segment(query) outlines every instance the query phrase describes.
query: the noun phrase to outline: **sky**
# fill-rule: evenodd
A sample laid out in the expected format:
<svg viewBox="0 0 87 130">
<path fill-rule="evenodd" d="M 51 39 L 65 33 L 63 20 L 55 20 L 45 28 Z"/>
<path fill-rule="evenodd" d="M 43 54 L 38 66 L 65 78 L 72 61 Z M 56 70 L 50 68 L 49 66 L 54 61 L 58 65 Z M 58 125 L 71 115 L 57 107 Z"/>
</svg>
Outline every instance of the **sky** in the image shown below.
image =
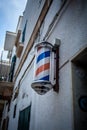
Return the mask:
<svg viewBox="0 0 87 130">
<path fill-rule="evenodd" d="M 7 53 L 8 52 L 4 51 L 3 50 L 4 50 L 4 44 L 6 31 L 16 32 L 14 31 L 16 31 L 16 27 L 18 22 L 18 19 L 21 14 L 22 16 L 25 9 L 27 0 L 0 0 L 0 57 L 1 59 L 2 50 L 3 51 L 3 56 L 2 58 L 3 60 L 7 60 L 6 57 Z"/>
</svg>

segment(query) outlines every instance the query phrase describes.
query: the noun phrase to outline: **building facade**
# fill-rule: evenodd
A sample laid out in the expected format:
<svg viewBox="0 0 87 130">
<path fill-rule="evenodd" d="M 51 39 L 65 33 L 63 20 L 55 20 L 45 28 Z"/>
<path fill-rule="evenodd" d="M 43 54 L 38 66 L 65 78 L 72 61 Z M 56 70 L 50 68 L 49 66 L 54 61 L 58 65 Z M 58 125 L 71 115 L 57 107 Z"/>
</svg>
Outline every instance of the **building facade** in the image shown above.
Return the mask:
<svg viewBox="0 0 87 130">
<path fill-rule="evenodd" d="M 4 108 L 3 116 L 2 121 L 2 127 L 3 125 L 3 120 L 9 118 L 8 125 L 7 124 L 8 130 L 54 130 L 83 130 L 87 129 L 87 66 L 87 23 L 87 1 L 85 0 L 32 0 L 28 0 L 23 16 L 20 16 L 19 19 L 16 31 L 16 36 L 14 44 L 12 53 L 12 57 L 16 56 L 16 61 L 15 65 L 14 72 L 12 79 L 14 82 L 14 88 L 9 111 L 8 110 L 8 103 Z M 55 73 L 56 73 L 56 89 L 52 87 L 49 91 L 42 95 L 41 94 L 43 91 L 45 85 L 41 85 L 44 83 L 35 82 L 34 87 L 41 89 L 40 94 L 37 93 L 38 90 L 34 91 L 31 86 L 34 81 L 35 73 L 35 69 L 36 57 L 35 49 L 38 45 L 38 43 L 43 43 L 43 47 L 45 43 L 41 41 L 49 42 L 54 48 L 56 44 L 58 47 L 58 56 L 56 53 L 56 59 L 54 63 L 55 57 L 51 57 L 51 63 L 53 63 L 50 67 L 51 72 L 49 75 L 53 81 L 51 82 L 55 84 L 55 81 L 53 80 Z M 36 75 L 42 70 L 38 69 Z M 51 47 L 51 51 L 54 49 Z M 43 72 L 45 69 L 43 66 Z M 45 56 L 49 56 L 45 54 Z M 8 42 L 10 45 L 9 41 Z M 56 67 L 56 72 L 55 71 Z"/>
</svg>

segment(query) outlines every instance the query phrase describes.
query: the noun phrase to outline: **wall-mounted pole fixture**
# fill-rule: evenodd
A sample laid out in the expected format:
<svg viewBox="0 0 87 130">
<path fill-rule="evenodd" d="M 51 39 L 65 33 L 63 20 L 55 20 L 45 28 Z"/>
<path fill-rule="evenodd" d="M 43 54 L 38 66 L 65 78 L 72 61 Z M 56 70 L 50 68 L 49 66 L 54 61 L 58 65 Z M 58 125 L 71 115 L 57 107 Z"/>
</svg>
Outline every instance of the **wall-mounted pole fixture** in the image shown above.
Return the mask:
<svg viewBox="0 0 87 130">
<path fill-rule="evenodd" d="M 56 70 L 55 73 L 55 79 L 56 81 L 54 86 L 53 87 L 54 91 L 59 92 L 59 51 L 60 41 L 61 40 L 57 39 L 55 40 L 55 44 L 53 48 L 54 51 L 56 56 L 55 55 L 56 60 L 55 58 L 56 62 L 55 69 Z"/>
<path fill-rule="evenodd" d="M 58 73 L 59 63 L 59 43 L 57 44 L 58 39 L 57 39 L 54 46 L 46 41 L 38 43 L 35 47 L 36 51 L 35 60 L 35 65 L 34 76 L 34 80 L 32 84 L 31 83 L 31 87 L 39 94 L 42 95 L 49 91 L 49 90 L 53 88 L 54 90 L 54 91 L 58 92 L 59 90 L 59 85 L 58 81 L 59 77 Z M 55 76 L 55 80 L 54 78 Z"/>
</svg>

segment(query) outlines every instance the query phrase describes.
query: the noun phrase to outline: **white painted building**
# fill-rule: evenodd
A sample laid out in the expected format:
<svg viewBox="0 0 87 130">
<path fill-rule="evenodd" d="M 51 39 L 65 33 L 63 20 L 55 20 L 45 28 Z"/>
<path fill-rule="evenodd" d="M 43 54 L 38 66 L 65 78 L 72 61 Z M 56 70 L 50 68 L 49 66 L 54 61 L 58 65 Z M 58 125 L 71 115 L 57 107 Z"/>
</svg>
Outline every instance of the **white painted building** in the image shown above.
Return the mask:
<svg viewBox="0 0 87 130">
<path fill-rule="evenodd" d="M 9 112 L 5 108 L 4 111 L 3 118 L 5 120 L 7 116 L 9 117 L 8 130 L 48 130 L 87 130 L 87 1 L 85 0 L 28 0 L 25 10 L 23 14 L 19 19 L 16 32 L 16 38 L 13 49 L 13 54 L 16 54 L 17 58 L 16 63 L 14 74 L 14 79 L 15 84 Z M 35 65 L 34 67 L 35 61 L 35 46 L 42 41 L 46 41 L 52 44 L 53 46 L 59 42 L 60 38 L 59 53 L 59 60 L 56 62 L 59 62 L 59 68 L 57 68 L 56 73 L 59 78 L 58 82 L 59 90 L 57 93 L 53 88 L 45 94 L 40 95 L 32 89 L 31 85 L 34 81 Z M 51 68 L 51 75 L 48 75 L 52 78 L 54 75 L 54 70 L 55 69 Z M 51 57 L 51 61 L 53 62 L 55 58 Z M 4 106 L 6 108 L 9 106 Z M 3 119 L 1 123 L 3 124 Z M 52 66 L 55 67 L 55 65 Z"/>
</svg>

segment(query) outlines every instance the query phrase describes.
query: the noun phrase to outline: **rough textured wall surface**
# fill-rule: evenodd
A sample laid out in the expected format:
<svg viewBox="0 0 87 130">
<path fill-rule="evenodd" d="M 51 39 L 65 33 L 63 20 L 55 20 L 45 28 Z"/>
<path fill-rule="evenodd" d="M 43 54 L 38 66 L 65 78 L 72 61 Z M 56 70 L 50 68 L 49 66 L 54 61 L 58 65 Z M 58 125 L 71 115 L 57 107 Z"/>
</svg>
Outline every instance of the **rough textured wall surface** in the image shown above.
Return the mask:
<svg viewBox="0 0 87 130">
<path fill-rule="evenodd" d="M 34 66 L 34 64 L 32 64 L 21 82 L 19 95 L 17 101 L 12 101 L 10 113 L 10 117 L 9 130 L 15 130 L 17 129 L 18 121 L 19 111 L 23 109 L 29 105 L 31 101 L 32 102 L 31 111 L 30 130 L 73 130 L 73 103 L 72 86 L 71 67 L 71 63 L 69 62 L 63 66 L 59 71 L 59 92 L 58 94 L 56 93 L 52 90 L 50 91 L 46 94 L 42 96 L 39 95 L 34 92 L 31 88 L 31 84 L 33 80 Z M 86 32 L 87 24 L 87 18 L 86 20 L 87 14 L 87 4 L 86 0 L 82 1 L 83 0 L 72 0 L 64 11 L 60 18 L 58 20 L 55 27 L 52 32 L 48 39 L 48 41 L 52 44 L 56 37 L 57 38 L 61 40 L 60 51 L 60 60 L 59 58 L 60 63 L 60 67 L 68 60 L 80 50 L 83 46 L 87 44 L 87 30 Z M 44 25 L 42 30 L 41 39 L 43 39 L 45 28 L 50 25 L 48 21 L 49 17 L 52 21 L 53 15 L 56 13 L 51 13 L 50 14 L 51 10 L 57 12 L 57 7 L 54 5 L 57 5 L 59 1 L 55 0 L 49 11 L 46 18 L 45 17 Z M 34 55 L 29 54 L 27 58 L 16 81 L 15 86 L 16 88 L 18 85 L 18 83 L 21 77 L 33 56 Z M 31 31 L 33 28 L 31 22 L 28 26 L 31 28 L 27 28 L 26 37 L 27 37 L 26 41 L 28 40 L 29 36 L 31 33 L 27 31 Z M 14 104 L 18 103 L 16 117 L 14 120 L 12 116 L 14 108 Z M 25 15 L 26 13 L 24 20 L 28 18 L 28 10 L 26 10 Z M 26 95 L 23 100 L 22 96 L 24 92 L 25 94 Z M 14 125 L 11 124 L 15 124 L 15 127 L 10 127 Z M 26 46 L 27 41 L 24 45 Z M 32 9 L 31 12 L 33 12 Z"/>
</svg>

